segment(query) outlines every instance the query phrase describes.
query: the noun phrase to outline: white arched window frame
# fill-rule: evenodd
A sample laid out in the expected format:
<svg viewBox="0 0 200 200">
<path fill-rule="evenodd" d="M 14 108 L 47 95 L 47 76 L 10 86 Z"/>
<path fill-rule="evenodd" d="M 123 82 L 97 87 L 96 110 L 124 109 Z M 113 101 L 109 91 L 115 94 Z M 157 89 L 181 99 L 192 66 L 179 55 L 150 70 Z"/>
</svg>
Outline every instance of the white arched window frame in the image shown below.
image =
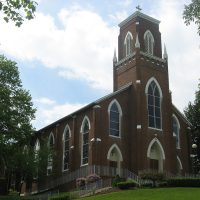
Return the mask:
<svg viewBox="0 0 200 200">
<path fill-rule="evenodd" d="M 34 153 L 35 163 L 38 164 L 39 158 L 40 144 L 39 138 L 38 140 L 37 138 L 34 146 Z M 38 167 L 34 173 L 34 178 L 37 178 L 38 176 Z"/>
<path fill-rule="evenodd" d="M 47 163 L 47 175 L 50 175 L 52 173 L 53 165 L 53 152 L 55 141 L 53 133 L 51 132 L 49 136 L 48 143 L 48 147 L 49 151 Z"/>
<path fill-rule="evenodd" d="M 157 169 L 160 173 L 161 172 L 163 171 L 163 160 L 165 160 L 166 156 L 165 158 L 165 153 L 161 143 L 160 142 L 157 138 L 153 138 L 148 147 L 147 153 L 147 157 L 152 161 L 153 160 L 157 160 L 158 164 Z M 153 170 L 157 170 L 155 169 L 153 168 Z M 150 167 L 151 169 L 151 166 Z"/>
<path fill-rule="evenodd" d="M 161 156 L 164 161 L 165 159 L 165 153 L 161 143 L 160 142 L 157 138 L 154 138 L 154 140 L 153 138 L 149 144 L 147 152 L 147 157 L 150 158 L 151 151 L 151 147 L 155 144 L 157 144 L 159 147 L 161 151 Z"/>
<path fill-rule="evenodd" d="M 148 127 L 151 128 L 157 129 L 161 130 L 162 128 L 162 114 L 161 110 L 162 100 L 162 91 L 159 84 L 155 78 L 153 77 L 149 79 L 146 85 L 145 91 L 147 99 L 148 120 Z"/>
<path fill-rule="evenodd" d="M 154 38 L 152 34 L 149 30 L 147 30 L 144 35 L 144 40 L 145 48 L 145 52 L 152 55 L 154 54 Z"/>
<path fill-rule="evenodd" d="M 40 147 L 40 143 L 39 139 L 36 139 L 35 145 L 34 146 L 34 150 L 35 158 L 37 161 L 39 154 Z"/>
<path fill-rule="evenodd" d="M 173 113 L 172 117 L 173 125 L 173 135 L 176 139 L 176 148 L 180 148 L 180 124 L 178 119 Z"/>
<path fill-rule="evenodd" d="M 180 170 L 183 170 L 182 162 L 181 161 L 179 157 L 180 156 L 177 156 L 177 160 L 179 167 Z"/>
<path fill-rule="evenodd" d="M 82 122 L 81 129 L 81 157 L 81 166 L 88 165 L 89 153 L 89 131 L 91 127 L 90 125 L 90 121 L 88 117 L 86 116 L 85 116 Z"/>
<path fill-rule="evenodd" d="M 121 107 L 119 103 L 115 98 L 114 100 L 112 100 L 108 107 L 109 124 L 109 135 L 113 137 L 119 137 L 117 138 L 121 137 L 121 127 L 122 115 L 122 111 Z"/>
<path fill-rule="evenodd" d="M 64 130 L 63 135 L 63 171 L 65 171 L 69 169 L 69 163 L 70 149 L 70 145 L 71 131 L 69 125 L 67 125 Z"/>
<path fill-rule="evenodd" d="M 130 55 L 133 51 L 133 37 L 131 33 L 131 32 L 128 31 L 124 40 L 125 54 L 126 56 Z"/>
</svg>

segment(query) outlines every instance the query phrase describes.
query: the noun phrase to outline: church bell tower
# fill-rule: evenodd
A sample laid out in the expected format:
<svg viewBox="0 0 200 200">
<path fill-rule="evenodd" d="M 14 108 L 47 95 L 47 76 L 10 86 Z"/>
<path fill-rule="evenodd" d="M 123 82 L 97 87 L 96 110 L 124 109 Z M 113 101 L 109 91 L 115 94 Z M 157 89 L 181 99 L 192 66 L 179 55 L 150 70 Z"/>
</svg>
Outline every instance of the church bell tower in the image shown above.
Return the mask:
<svg viewBox="0 0 200 200">
<path fill-rule="evenodd" d="M 137 164 L 133 163 L 132 166 L 138 166 L 134 170 L 139 171 L 144 169 L 144 166 L 161 171 L 166 169 L 170 171 L 174 167 L 168 162 L 164 162 L 164 160 L 176 159 L 173 155 L 172 147 L 170 150 L 170 145 L 173 139 L 172 132 L 172 109 L 171 94 L 169 90 L 168 69 L 168 58 L 165 46 L 163 55 L 162 53 L 161 34 L 159 30 L 159 25 L 160 21 L 142 13 L 138 10 L 119 24 L 120 32 L 118 39 L 118 61 L 115 53 L 113 60 L 113 72 L 114 92 L 124 87 L 128 84 L 132 83 L 132 88 L 129 102 L 131 106 L 130 111 L 130 119 L 132 119 L 131 128 L 131 141 L 133 141 L 133 149 L 131 150 L 134 154 L 133 157 L 137 157 Z M 156 153 L 151 153 L 155 150 Z M 141 159 L 142 156 L 145 159 Z"/>
</svg>

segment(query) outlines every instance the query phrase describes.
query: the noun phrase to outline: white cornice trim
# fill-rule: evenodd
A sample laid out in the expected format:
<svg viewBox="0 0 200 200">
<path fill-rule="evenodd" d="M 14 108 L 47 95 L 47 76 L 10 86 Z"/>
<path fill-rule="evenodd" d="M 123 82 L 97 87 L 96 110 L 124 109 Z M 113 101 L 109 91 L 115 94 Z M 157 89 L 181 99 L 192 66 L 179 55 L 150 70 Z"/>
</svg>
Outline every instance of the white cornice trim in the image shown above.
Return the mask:
<svg viewBox="0 0 200 200">
<path fill-rule="evenodd" d="M 140 17 L 147 20 L 152 22 L 156 24 L 159 24 L 160 22 L 160 21 L 147 15 L 142 13 L 138 11 L 135 12 L 119 24 L 118 26 L 121 27 L 133 19 L 137 17 Z"/>
<path fill-rule="evenodd" d="M 156 56 L 154 56 L 145 52 L 141 51 L 140 50 L 140 54 L 148 57 L 155 60 L 165 63 L 167 61 L 163 59 Z"/>
<path fill-rule="evenodd" d="M 130 59 L 135 56 L 136 53 L 134 52 L 130 54 L 119 61 L 115 64 L 116 67 L 120 65 L 124 62 Z"/>
</svg>

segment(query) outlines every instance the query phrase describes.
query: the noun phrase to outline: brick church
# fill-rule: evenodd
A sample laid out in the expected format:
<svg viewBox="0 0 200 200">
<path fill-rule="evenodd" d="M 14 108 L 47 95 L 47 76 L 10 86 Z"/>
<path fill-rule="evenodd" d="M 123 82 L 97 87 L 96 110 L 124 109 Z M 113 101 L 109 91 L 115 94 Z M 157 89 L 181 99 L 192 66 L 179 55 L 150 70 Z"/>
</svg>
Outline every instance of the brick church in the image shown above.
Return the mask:
<svg viewBox="0 0 200 200">
<path fill-rule="evenodd" d="M 42 183 L 38 183 L 38 190 L 46 190 L 54 188 L 65 188 L 77 178 L 87 176 L 88 174 L 95 173 L 102 177 L 119 175 L 122 176 L 133 174 L 137 175 L 142 171 L 150 169 L 171 174 L 182 174 L 189 173 L 190 167 L 188 128 L 190 124 L 180 111 L 173 105 L 171 95 L 169 88 L 168 65 L 168 57 L 165 46 L 162 53 L 161 35 L 159 28 L 160 21 L 137 11 L 119 24 L 120 30 L 118 41 L 118 57 L 114 53 L 113 64 L 113 92 L 102 98 L 97 100 L 57 121 L 43 128 L 36 133 L 37 137 L 35 141 L 35 151 L 40 150 L 41 138 L 46 138 L 50 149 L 54 151 L 56 156 L 49 155 L 46 172 L 46 178 Z"/>
</svg>

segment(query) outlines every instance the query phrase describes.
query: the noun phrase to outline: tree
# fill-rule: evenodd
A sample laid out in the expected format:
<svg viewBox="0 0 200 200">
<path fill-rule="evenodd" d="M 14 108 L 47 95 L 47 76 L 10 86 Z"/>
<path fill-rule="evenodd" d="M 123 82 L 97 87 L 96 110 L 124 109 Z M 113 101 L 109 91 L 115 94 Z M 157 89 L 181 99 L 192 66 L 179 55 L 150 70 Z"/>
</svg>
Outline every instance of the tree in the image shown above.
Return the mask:
<svg viewBox="0 0 200 200">
<path fill-rule="evenodd" d="M 198 86 L 198 89 L 195 94 L 195 98 L 194 103 L 189 102 L 188 106 L 184 111 L 185 114 L 187 118 L 192 125 L 191 134 L 192 144 L 195 144 L 193 145 L 192 154 L 194 155 L 193 162 L 195 170 L 196 173 L 200 172 L 200 83 Z"/>
<path fill-rule="evenodd" d="M 0 55 L 0 158 L 5 164 L 5 174 L 8 187 L 10 184 L 10 179 L 13 174 L 16 178 L 20 174 L 21 177 L 23 169 L 22 167 L 19 174 L 20 165 L 24 165 L 24 163 L 28 163 L 31 158 L 31 153 L 28 159 L 25 155 L 24 157 L 25 146 L 29 146 L 31 139 L 33 135 L 33 128 L 31 122 L 35 116 L 34 116 L 36 109 L 33 108 L 33 104 L 31 101 L 31 97 L 28 91 L 24 90 L 20 79 L 19 74 L 18 68 L 16 63 Z"/>
<path fill-rule="evenodd" d="M 25 18 L 29 20 L 34 18 L 34 14 L 36 10 L 36 5 L 38 4 L 34 1 L 30 0 L 0 0 L 0 11 L 4 12 L 3 13 L 3 17 L 6 22 L 10 22 L 8 21 L 11 20 L 15 23 L 16 26 L 21 26 Z"/>
<path fill-rule="evenodd" d="M 200 34 L 200 0 L 192 0 L 192 2 L 188 5 L 184 5 L 183 18 L 185 20 L 185 24 L 188 25 L 190 25 L 191 22 L 195 22 L 196 25 L 197 23 L 198 31 L 199 36 Z"/>
</svg>

